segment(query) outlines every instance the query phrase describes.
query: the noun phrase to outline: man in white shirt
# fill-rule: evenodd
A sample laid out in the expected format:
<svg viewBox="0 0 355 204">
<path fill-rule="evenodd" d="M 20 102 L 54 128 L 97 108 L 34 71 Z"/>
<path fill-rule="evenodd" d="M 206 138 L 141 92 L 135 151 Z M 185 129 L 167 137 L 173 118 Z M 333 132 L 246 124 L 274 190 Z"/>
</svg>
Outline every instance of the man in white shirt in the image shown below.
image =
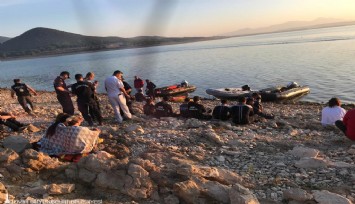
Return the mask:
<svg viewBox="0 0 355 204">
<path fill-rule="evenodd" d="M 130 97 L 125 90 L 124 87 L 123 83 L 121 79 L 123 74 L 121 71 L 117 70 L 113 73 L 113 75 L 105 79 L 105 89 L 106 89 L 109 101 L 115 113 L 115 118 L 118 123 L 122 123 L 123 119 L 120 113 L 120 106 L 122 110 L 125 118 L 129 119 L 133 118 L 126 104 L 126 98 Z"/>
<path fill-rule="evenodd" d="M 342 104 L 338 98 L 331 98 L 328 103 L 328 106 L 324 108 L 323 107 L 322 113 L 321 122 L 323 126 L 330 125 L 335 125 L 335 121 L 340 120 L 342 120 L 345 114 L 346 114 L 346 110 L 339 106 Z"/>
</svg>

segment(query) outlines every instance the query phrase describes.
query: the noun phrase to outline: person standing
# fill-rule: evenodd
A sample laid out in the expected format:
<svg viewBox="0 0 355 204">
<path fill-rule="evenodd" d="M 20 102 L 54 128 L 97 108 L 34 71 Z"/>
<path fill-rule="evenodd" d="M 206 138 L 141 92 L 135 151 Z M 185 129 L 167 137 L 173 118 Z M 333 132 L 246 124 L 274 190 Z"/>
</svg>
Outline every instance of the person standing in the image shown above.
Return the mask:
<svg viewBox="0 0 355 204">
<path fill-rule="evenodd" d="M 57 95 L 57 98 L 61 105 L 63 109 L 63 112 L 69 114 L 69 115 L 73 115 L 74 113 L 74 107 L 71 98 L 71 93 L 68 88 L 70 87 L 66 85 L 65 80 L 69 78 L 70 78 L 70 73 L 66 71 L 64 71 L 60 73 L 60 75 L 54 81 L 54 85 L 55 91 Z"/>
<path fill-rule="evenodd" d="M 93 124 L 92 115 L 89 115 L 89 109 L 93 110 L 92 111 L 92 114 L 98 119 L 99 125 L 102 125 L 102 117 L 97 107 L 97 104 L 94 98 L 94 94 L 92 84 L 89 83 L 84 81 L 83 77 L 81 74 L 77 74 L 76 73 L 75 78 L 77 81 L 77 83 L 73 84 L 71 88 L 73 94 L 77 95 L 77 103 L 79 111 L 81 112 L 84 118 L 89 124 L 89 126 L 93 126 Z"/>
<path fill-rule="evenodd" d="M 123 119 L 120 113 L 120 109 L 121 107 L 123 113 L 126 118 L 130 119 L 133 117 L 132 116 L 126 104 L 126 98 L 130 97 L 125 90 L 124 87 L 123 83 L 121 79 L 123 74 L 121 71 L 118 70 L 114 71 L 113 75 L 105 79 L 105 89 L 106 89 L 109 101 L 115 113 L 115 118 L 118 123 L 122 123 Z"/>
<path fill-rule="evenodd" d="M 29 86 L 24 83 L 21 83 L 20 79 L 14 79 L 14 84 L 11 88 L 11 96 L 13 99 L 16 93 L 17 98 L 19 103 L 26 112 L 30 114 L 34 109 L 34 106 L 31 99 L 31 93 L 34 93 L 32 94 L 37 95 L 36 91 Z M 30 105 L 31 109 L 27 106 Z"/>
<path fill-rule="evenodd" d="M 148 97 L 151 97 L 154 101 L 155 97 L 155 91 L 156 85 L 148 79 L 146 79 L 146 84 L 147 82 L 146 88 L 146 92 Z"/>
<path fill-rule="evenodd" d="M 144 83 L 144 81 L 140 78 L 137 76 L 133 77 L 135 78 L 134 81 L 134 88 L 135 88 L 138 93 L 139 91 L 139 90 L 143 91 Z"/>
<path fill-rule="evenodd" d="M 132 107 L 133 103 L 132 96 L 131 97 L 132 88 L 128 83 L 128 81 L 127 83 L 123 77 L 122 78 L 122 82 L 124 86 L 124 88 L 126 92 L 130 97 L 126 98 L 126 104 L 129 109 L 129 110 L 132 115 L 136 115 L 135 114 Z M 121 116 L 123 113 L 123 111 L 121 111 Z"/>
<path fill-rule="evenodd" d="M 89 72 L 86 74 L 86 78 L 85 76 L 84 81 L 89 83 L 91 86 L 93 92 L 93 96 L 96 104 L 93 106 L 89 106 L 89 112 L 93 121 L 97 120 L 101 126 L 103 118 L 102 117 L 101 111 L 99 97 L 98 99 L 97 93 L 98 81 L 93 81 L 95 77 L 95 75 L 93 72 Z"/>
</svg>

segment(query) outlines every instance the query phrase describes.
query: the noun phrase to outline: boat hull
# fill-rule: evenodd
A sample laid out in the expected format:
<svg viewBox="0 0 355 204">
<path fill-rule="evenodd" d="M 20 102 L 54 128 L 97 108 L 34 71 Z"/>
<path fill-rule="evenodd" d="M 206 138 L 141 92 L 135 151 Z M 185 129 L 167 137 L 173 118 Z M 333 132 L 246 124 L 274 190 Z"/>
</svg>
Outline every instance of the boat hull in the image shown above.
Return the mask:
<svg viewBox="0 0 355 204">
<path fill-rule="evenodd" d="M 168 96 L 174 96 L 183 94 L 188 93 L 194 92 L 196 90 L 196 86 L 190 85 L 187 87 L 179 87 L 176 85 L 172 85 L 174 86 L 168 86 L 160 88 L 155 89 L 155 95 L 159 97 Z"/>
</svg>

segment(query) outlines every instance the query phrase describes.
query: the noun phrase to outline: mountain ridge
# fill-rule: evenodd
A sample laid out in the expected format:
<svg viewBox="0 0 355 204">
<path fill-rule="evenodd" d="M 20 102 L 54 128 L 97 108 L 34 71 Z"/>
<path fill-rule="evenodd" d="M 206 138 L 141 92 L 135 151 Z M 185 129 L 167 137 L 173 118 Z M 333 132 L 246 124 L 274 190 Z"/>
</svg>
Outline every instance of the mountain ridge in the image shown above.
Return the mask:
<svg viewBox="0 0 355 204">
<path fill-rule="evenodd" d="M 131 48 L 155 46 L 163 45 L 184 43 L 208 40 L 218 39 L 221 37 L 182 37 L 178 38 L 176 37 L 146 36 L 139 36 L 131 38 L 113 37 L 107 37 L 87 36 L 58 30 L 49 28 L 38 27 L 29 30 L 18 36 L 10 39 L 1 44 L 0 45 L 0 59 L 8 59 L 26 57 L 32 57 L 48 55 L 66 54 L 91 51 L 96 51 Z"/>
</svg>

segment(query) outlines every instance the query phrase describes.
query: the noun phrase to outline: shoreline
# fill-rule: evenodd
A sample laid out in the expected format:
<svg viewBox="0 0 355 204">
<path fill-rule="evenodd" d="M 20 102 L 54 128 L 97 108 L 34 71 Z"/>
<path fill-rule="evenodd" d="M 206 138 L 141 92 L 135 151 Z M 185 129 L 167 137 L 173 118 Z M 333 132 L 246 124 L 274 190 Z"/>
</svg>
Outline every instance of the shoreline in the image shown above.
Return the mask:
<svg viewBox="0 0 355 204">
<path fill-rule="evenodd" d="M 265 112 L 274 114 L 276 119 L 268 120 L 260 118 L 258 122 L 242 126 L 214 120 L 206 121 L 192 119 L 170 118 L 154 119 L 142 114 L 142 103 L 135 103 L 133 107 L 136 113 L 135 119 L 118 124 L 114 123 L 113 111 L 105 94 L 99 94 L 100 103 L 105 125 L 97 127 L 102 130 L 100 136 L 105 141 L 98 146 L 101 153 L 93 154 L 83 158 L 77 163 L 64 162 L 29 149 L 21 153 L 17 153 L 11 150 L 0 148 L 0 156 L 3 160 L 0 164 L 1 183 L 6 186 L 11 200 L 41 199 L 47 201 L 84 199 L 85 201 L 102 199 L 103 203 L 130 203 L 134 201 L 140 203 L 168 203 L 213 201 L 217 203 L 232 203 L 234 196 L 241 195 L 239 190 L 254 200 L 264 203 L 279 204 L 299 199 L 293 191 L 303 192 L 302 202 L 316 202 L 320 193 L 355 202 L 355 142 L 348 139 L 335 127 L 323 127 L 320 123 L 320 113 L 325 104 L 302 102 L 288 104 L 278 103 L 263 103 Z M 33 142 L 40 139 L 57 114 L 61 112 L 61 108 L 54 92 L 40 91 L 32 98 L 36 107 L 35 116 L 30 116 L 22 110 L 16 99 L 11 99 L 9 89 L 0 88 L 0 107 L 15 114 L 19 121 L 37 127 L 37 131 L 12 132 L 5 129 L 1 130 L 0 143 L 4 146 L 4 141 L 12 137 L 21 137 Z M 220 102 L 217 100 L 203 100 L 205 107 L 212 108 Z M 178 110 L 179 103 L 171 103 L 174 110 Z M 55 195 L 53 186 L 59 187 Z"/>
</svg>

